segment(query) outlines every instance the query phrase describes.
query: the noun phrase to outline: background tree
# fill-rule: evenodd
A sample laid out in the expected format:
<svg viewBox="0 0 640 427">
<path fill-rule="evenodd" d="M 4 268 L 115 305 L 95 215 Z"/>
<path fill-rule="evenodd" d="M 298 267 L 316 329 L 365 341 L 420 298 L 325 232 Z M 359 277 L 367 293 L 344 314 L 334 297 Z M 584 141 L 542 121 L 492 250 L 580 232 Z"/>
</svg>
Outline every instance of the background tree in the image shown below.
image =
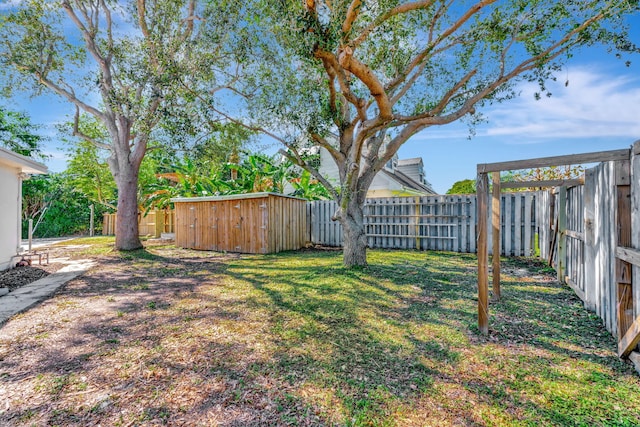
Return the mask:
<svg viewBox="0 0 640 427">
<path fill-rule="evenodd" d="M 237 161 L 229 161 L 215 168 L 201 168 L 189 157 L 185 157 L 182 161 L 174 163 L 170 168 L 172 172 L 156 174 L 157 180 L 149 187 L 150 191 L 144 196 L 144 205 L 146 210 L 154 208 L 164 209 L 171 205 L 170 199 L 176 197 L 190 197 L 252 193 L 259 192 L 284 193 L 291 190 L 296 196 L 314 199 L 321 198 L 327 191 L 317 183 L 310 179 L 309 173 L 293 167 L 292 163 L 278 155 L 272 156 L 244 151 L 240 151 Z"/>
<path fill-rule="evenodd" d="M 100 141 L 104 146 L 108 146 L 109 136 L 103 125 L 91 116 L 82 115 L 77 123 L 68 123 L 61 127 L 62 140 L 69 146 L 68 152 L 69 158 L 65 172 L 65 176 L 71 185 L 93 203 L 113 211 L 117 210 L 117 187 L 109 168 L 108 161 L 108 151 L 96 145 L 93 141 Z M 70 137 L 66 136 L 73 133 L 73 126 L 77 126 L 81 134 L 88 136 L 92 139 Z"/>
<path fill-rule="evenodd" d="M 37 126 L 31 123 L 30 119 L 26 114 L 9 110 L 0 106 L 0 144 L 6 148 L 19 154 L 41 160 L 46 158 L 42 151 L 43 137 L 37 134 Z"/>
<path fill-rule="evenodd" d="M 629 42 L 623 17 L 638 10 L 638 1 L 569 1 L 561 0 L 511 1 L 471 1 L 459 2 L 436 0 L 364 2 L 360 0 L 310 1 L 266 1 L 265 17 L 273 31 L 272 45 L 276 45 L 250 98 L 256 109 L 253 118 L 262 113 L 262 124 L 252 123 L 285 144 L 289 158 L 310 172 L 325 185 L 339 205 L 335 218 L 341 222 L 344 232 L 344 265 L 350 266 L 366 265 L 366 238 L 363 220 L 363 207 L 367 191 L 374 177 L 410 137 L 429 127 L 445 125 L 463 119 L 473 122 L 478 116 L 478 108 L 491 101 L 501 101 L 515 96 L 514 83 L 522 79 L 540 82 L 541 94 L 546 92 L 544 84 L 578 46 L 602 43 L 629 50 L 636 49 Z M 303 158 L 310 144 L 326 150 L 339 168 L 340 182 L 334 186 Z"/>
<path fill-rule="evenodd" d="M 308 170 L 302 170 L 299 177 L 293 177 L 290 182 L 295 191 L 290 195 L 310 200 L 325 200 L 331 197 L 327 189 L 315 179 L 311 175 Z"/>
<path fill-rule="evenodd" d="M 88 233 L 90 221 L 90 211 L 89 206 L 92 202 L 85 194 L 76 187 L 65 173 L 55 173 L 55 174 L 35 176 L 23 182 L 23 209 L 22 234 L 25 239 L 28 234 L 28 220 L 32 219 L 34 223 L 34 237 L 52 237 L 65 236 Z M 101 218 L 105 210 L 105 206 L 97 205 L 95 211 L 96 218 Z M 101 221 L 96 221 L 96 231 L 100 231 L 102 225 Z"/>
<path fill-rule="evenodd" d="M 476 180 L 472 179 L 466 179 L 459 181 L 455 182 L 449 190 L 447 190 L 446 194 L 476 194 Z"/>
<path fill-rule="evenodd" d="M 558 180 L 564 180 L 577 178 L 583 175 L 585 171 L 584 165 L 567 165 L 563 166 L 557 166 L 511 171 L 501 173 L 501 182 L 549 181 Z M 535 191 L 542 188 L 534 186 L 532 187 L 523 187 L 514 189 L 510 189 L 507 191 Z"/>
<path fill-rule="evenodd" d="M 232 40 L 242 29 L 229 33 L 239 13 L 240 3 L 211 0 L 205 9 L 197 0 L 143 0 L 120 2 L 105 0 L 66 0 L 43 2 L 36 0 L 25 0 L 0 18 L 0 60 L 9 86 L 37 93 L 47 90 L 61 96 L 76 108 L 76 119 L 82 111 L 92 116 L 103 125 L 109 136 L 108 145 L 84 133 L 75 125 L 74 134 L 110 151 L 108 163 L 118 189 L 118 223 L 116 231 L 116 248 L 126 250 L 139 248 L 137 188 L 140 168 L 154 131 L 159 131 L 159 123 L 175 115 L 189 120 L 192 99 L 184 95 L 201 89 L 209 98 L 233 81 L 244 50 L 237 48 L 238 40 Z"/>
<path fill-rule="evenodd" d="M 213 172 L 224 167 L 226 163 L 230 162 L 234 157 L 238 158 L 240 152 L 248 150 L 254 146 L 254 139 L 255 133 L 247 128 L 231 122 L 215 122 L 205 124 L 205 131 L 195 136 L 195 141 L 188 141 L 184 149 L 185 155 L 189 156 L 197 168 L 203 171 Z"/>
</svg>

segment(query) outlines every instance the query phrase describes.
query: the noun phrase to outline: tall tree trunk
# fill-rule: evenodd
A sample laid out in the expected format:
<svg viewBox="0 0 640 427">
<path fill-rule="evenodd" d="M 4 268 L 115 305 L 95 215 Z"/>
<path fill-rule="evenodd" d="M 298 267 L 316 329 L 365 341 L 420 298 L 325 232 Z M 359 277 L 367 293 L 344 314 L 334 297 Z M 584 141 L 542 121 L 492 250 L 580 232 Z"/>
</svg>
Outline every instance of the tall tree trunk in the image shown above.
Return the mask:
<svg viewBox="0 0 640 427">
<path fill-rule="evenodd" d="M 121 170 L 116 177 L 116 182 L 118 190 L 117 223 L 116 226 L 116 237 L 115 248 L 121 250 L 134 250 L 143 247 L 139 238 L 138 217 L 137 188 L 138 184 L 138 168 L 132 165 L 125 170 Z"/>
<path fill-rule="evenodd" d="M 346 211 L 343 211 L 339 219 L 343 227 L 344 236 L 343 253 L 343 263 L 346 268 L 366 266 L 367 262 L 366 252 L 367 246 L 367 239 L 365 231 L 363 208 L 356 200 L 352 200 L 347 204 Z"/>
<path fill-rule="evenodd" d="M 117 116 L 112 114 L 105 118 L 105 124 L 112 138 L 112 154 L 108 160 L 109 166 L 117 186 L 118 191 L 117 216 L 115 249 L 126 251 L 138 249 L 143 247 L 139 238 L 138 215 L 138 202 L 137 198 L 138 184 L 140 166 L 146 150 L 147 135 L 141 135 L 132 148 L 130 144 L 132 121 L 121 115 Z"/>
</svg>

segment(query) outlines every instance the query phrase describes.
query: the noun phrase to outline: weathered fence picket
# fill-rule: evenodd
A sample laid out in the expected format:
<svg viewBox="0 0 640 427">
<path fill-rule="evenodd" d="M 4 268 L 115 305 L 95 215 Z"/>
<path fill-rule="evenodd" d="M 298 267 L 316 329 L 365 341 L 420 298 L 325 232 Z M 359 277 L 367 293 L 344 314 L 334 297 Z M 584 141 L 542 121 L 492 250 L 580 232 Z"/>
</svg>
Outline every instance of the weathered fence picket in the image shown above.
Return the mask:
<svg viewBox="0 0 640 427">
<path fill-rule="evenodd" d="M 523 183 L 503 183 L 505 188 L 540 186 L 554 189 L 550 191 L 538 192 L 532 205 L 537 226 L 540 255 L 556 268 L 558 280 L 571 286 L 589 309 L 595 310 L 605 326 L 618 340 L 618 356 L 630 358 L 640 373 L 640 353 L 636 351 L 640 337 L 640 252 L 640 141 L 636 141 L 630 150 L 626 149 L 485 164 L 478 164 L 478 196 L 482 209 L 479 213 L 480 235 L 478 246 L 478 325 L 482 333 L 488 334 L 488 243 L 486 226 L 490 211 L 485 212 L 485 199 L 488 195 L 488 175 L 496 176 L 503 171 L 599 162 L 598 165 L 586 171 L 584 177 L 564 180 L 534 181 Z M 512 254 L 511 244 L 515 244 L 515 255 L 519 250 L 518 236 L 520 203 L 510 195 L 503 200 L 503 211 L 506 215 L 502 223 L 503 229 L 494 224 L 495 233 L 502 231 L 507 235 L 503 241 L 506 254 Z M 499 281 L 494 280 L 494 297 L 499 296 Z M 499 262 L 493 259 L 494 272 L 500 268 Z M 524 218 L 529 215 L 526 200 Z M 512 236 L 511 227 L 517 230 Z M 499 246 L 497 238 L 493 245 Z"/>
<path fill-rule="evenodd" d="M 619 233 L 618 204 L 616 189 L 616 172 L 619 162 L 610 161 L 601 163 L 585 172 L 584 185 L 566 188 L 566 202 L 551 191 L 537 193 L 538 204 L 542 209 L 538 216 L 539 245 L 541 257 L 548 260 L 558 270 L 559 278 L 573 288 L 588 309 L 593 310 L 602 320 L 604 325 L 614 336 L 618 335 L 620 298 L 616 284 L 616 257 L 617 237 Z M 566 217 L 566 225 L 557 220 Z"/>
<path fill-rule="evenodd" d="M 173 227 L 175 219 L 173 210 L 153 210 L 146 213 L 145 215 L 141 214 L 138 215 L 139 233 L 140 236 L 147 236 L 160 237 L 162 233 L 173 233 L 174 231 Z M 117 217 L 117 213 L 105 213 L 103 216 L 103 224 L 102 235 L 115 235 Z"/>
<path fill-rule="evenodd" d="M 381 198 L 368 199 L 364 209 L 366 230 L 369 248 L 436 250 L 470 253 L 476 252 L 476 195 L 447 195 L 440 196 Z M 502 194 L 502 218 L 503 235 L 502 255 L 528 256 L 535 252 L 533 235 L 535 237 L 537 216 L 536 201 L 537 193 L 520 192 Z M 329 246 L 341 246 L 343 242 L 342 229 L 340 222 L 330 220 L 337 209 L 337 204 L 332 201 L 309 201 L 307 213 L 310 219 L 309 236 L 311 243 Z"/>
</svg>

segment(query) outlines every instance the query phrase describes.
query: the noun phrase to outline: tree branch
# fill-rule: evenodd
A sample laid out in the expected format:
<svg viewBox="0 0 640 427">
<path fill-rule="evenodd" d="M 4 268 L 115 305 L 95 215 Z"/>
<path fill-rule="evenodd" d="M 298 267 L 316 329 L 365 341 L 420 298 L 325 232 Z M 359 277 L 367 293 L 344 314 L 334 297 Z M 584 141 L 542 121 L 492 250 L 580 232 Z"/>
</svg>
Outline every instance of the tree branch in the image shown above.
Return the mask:
<svg viewBox="0 0 640 427">
<path fill-rule="evenodd" d="M 371 95 L 375 99 L 379 112 L 378 117 L 384 121 L 392 119 L 392 111 L 391 104 L 382 84 L 370 68 L 353 57 L 353 51 L 349 46 L 345 46 L 339 54 L 338 59 L 340 66 L 354 75 L 367 87 Z"/>
<path fill-rule="evenodd" d="M 62 5 L 69 17 L 80 31 L 85 42 L 87 49 L 98 65 L 102 74 L 101 79 L 102 84 L 100 88 L 103 96 L 104 101 L 108 100 L 112 89 L 111 54 L 104 58 L 96 44 L 95 37 L 98 29 L 97 22 L 95 27 L 87 28 L 85 24 L 79 18 L 69 0 L 63 0 Z M 107 21 L 107 25 L 113 25 L 109 13 Z M 109 109 L 110 107 L 108 102 L 105 102 L 105 108 Z M 86 16 L 86 10 L 82 13 Z M 111 32 L 110 26 L 107 32 Z M 91 23 L 90 18 L 86 19 Z"/>
<path fill-rule="evenodd" d="M 349 6 L 342 28 L 342 33 L 346 35 L 351 31 L 353 23 L 355 22 L 359 15 L 360 10 L 362 5 L 362 0 L 353 0 Z"/>
<path fill-rule="evenodd" d="M 54 83 L 46 77 L 42 77 L 39 73 L 34 74 L 38 78 L 38 82 L 51 90 L 58 95 L 65 98 L 75 106 L 80 108 L 90 114 L 101 120 L 104 120 L 105 116 L 103 112 L 102 112 L 96 108 L 89 105 L 77 98 L 74 92 L 65 89 L 58 85 Z"/>
<path fill-rule="evenodd" d="M 146 21 L 146 0 L 137 0 L 137 8 L 138 16 L 137 16 L 139 25 L 148 49 L 149 49 L 149 58 L 152 65 L 156 71 L 160 70 L 160 66 L 156 49 L 152 39 L 151 33 L 149 29 L 148 25 Z"/>
<path fill-rule="evenodd" d="M 335 200 L 339 200 L 339 194 L 333 186 L 326 178 L 321 175 L 317 169 L 311 166 L 305 161 L 297 150 L 293 147 L 287 146 L 287 147 L 290 152 L 281 149 L 279 152 L 293 163 L 306 170 L 312 175 L 330 192 L 332 196 Z"/>
<path fill-rule="evenodd" d="M 113 23 L 110 9 L 107 6 L 104 0 L 99 0 L 102 7 L 103 12 L 105 16 L 106 27 L 107 39 L 107 52 L 106 59 L 108 64 L 111 64 L 113 56 L 114 49 L 113 30 Z"/>
<path fill-rule="evenodd" d="M 394 126 L 398 126 L 407 123 L 402 130 L 388 145 L 384 156 L 380 158 L 379 163 L 387 163 L 407 139 L 424 128 L 435 125 L 442 125 L 450 123 L 459 119 L 473 110 L 476 104 L 505 83 L 523 73 L 537 68 L 540 60 L 550 61 L 565 52 L 571 45 L 569 41 L 580 32 L 595 22 L 604 18 L 606 14 L 603 12 L 588 19 L 542 52 L 522 62 L 516 66 L 507 74 L 502 74 L 491 83 L 471 97 L 457 110 L 445 116 L 434 116 L 427 113 L 418 118 L 414 117 L 395 121 Z"/>
<path fill-rule="evenodd" d="M 455 32 L 484 7 L 495 2 L 497 0 L 485 0 L 475 4 L 471 7 L 457 20 L 447 29 L 437 37 L 434 41 L 430 41 L 425 48 L 418 54 L 414 58 L 400 75 L 395 79 L 389 82 L 386 86 L 386 90 L 392 90 L 404 81 L 411 72 L 429 57 L 446 50 L 460 43 L 462 40 L 455 40 L 440 49 L 435 49 L 442 41 L 446 39 Z M 440 15 L 436 13 L 434 20 L 439 19 Z"/>
<path fill-rule="evenodd" d="M 212 108 L 213 111 L 222 116 L 226 119 L 247 129 L 252 131 L 259 132 L 263 133 L 271 137 L 277 141 L 288 147 L 289 145 L 286 140 L 270 131 L 260 126 L 249 125 L 240 120 L 234 118 L 230 116 L 222 111 L 215 108 Z"/>
<path fill-rule="evenodd" d="M 333 54 L 324 50 L 317 48 L 314 53 L 315 57 L 327 63 L 330 69 L 334 71 L 345 99 L 355 107 L 359 117 L 363 121 L 367 120 L 366 111 L 366 105 L 364 100 L 356 96 L 352 91 L 346 75 L 345 71 Z M 331 76 L 328 70 L 327 75 Z"/>
<path fill-rule="evenodd" d="M 75 111 L 72 135 L 81 138 L 99 148 L 111 151 L 112 147 L 108 144 L 103 143 L 85 134 L 79 130 L 80 114 L 80 110 L 78 106 L 75 106 Z"/>
<path fill-rule="evenodd" d="M 362 31 L 359 36 L 350 42 L 349 45 L 354 49 L 363 43 L 369 35 L 372 32 L 384 22 L 395 16 L 415 10 L 424 9 L 428 8 L 433 4 L 435 0 L 422 0 L 424 1 L 419 1 L 402 4 L 395 7 L 377 18 Z"/>
<path fill-rule="evenodd" d="M 332 112 L 334 124 L 340 128 L 340 122 L 337 115 L 338 113 L 337 109 L 336 96 L 335 81 L 337 78 L 337 74 L 336 72 L 326 59 L 323 58 L 322 61 L 323 65 L 328 76 L 329 102 L 331 112 Z"/>
<path fill-rule="evenodd" d="M 474 106 L 481 100 L 515 77 L 538 67 L 542 61 L 546 63 L 556 58 L 570 48 L 576 41 L 570 42 L 574 37 L 594 23 L 605 18 L 607 12 L 603 11 L 588 19 L 538 54 L 531 57 L 514 66 L 512 70 L 505 74 L 505 65 L 503 61 L 500 67 L 501 72 L 495 80 L 467 100 L 459 109 L 445 116 L 437 116 L 438 113 L 442 112 L 456 92 L 468 82 L 475 73 L 475 69 L 470 72 L 445 94 L 436 107 L 428 112 L 412 116 L 394 118 L 399 123 L 417 122 L 419 126 L 440 125 L 450 123 L 460 118 L 473 110 Z M 505 60 L 508 49 L 515 45 L 511 40 L 501 53 L 502 61 Z"/>
<path fill-rule="evenodd" d="M 324 138 L 317 134 L 313 133 L 309 136 L 315 141 L 317 145 L 327 150 L 337 164 L 341 164 L 346 160 L 345 155 L 334 147 Z M 289 146 L 289 144 L 286 145 Z"/>
</svg>

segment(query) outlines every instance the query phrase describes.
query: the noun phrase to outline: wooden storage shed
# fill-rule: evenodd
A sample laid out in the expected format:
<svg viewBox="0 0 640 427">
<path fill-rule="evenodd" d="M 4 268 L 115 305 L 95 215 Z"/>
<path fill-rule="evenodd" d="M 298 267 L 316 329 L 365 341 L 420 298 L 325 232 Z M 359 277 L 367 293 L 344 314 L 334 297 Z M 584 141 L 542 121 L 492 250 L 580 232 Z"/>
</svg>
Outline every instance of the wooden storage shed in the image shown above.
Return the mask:
<svg viewBox="0 0 640 427">
<path fill-rule="evenodd" d="M 300 249 L 306 244 L 306 200 L 272 193 L 253 193 L 249 194 L 210 197 L 176 198 L 171 200 L 175 206 L 175 243 L 178 247 L 202 250 L 223 251 L 261 254 Z"/>
</svg>

